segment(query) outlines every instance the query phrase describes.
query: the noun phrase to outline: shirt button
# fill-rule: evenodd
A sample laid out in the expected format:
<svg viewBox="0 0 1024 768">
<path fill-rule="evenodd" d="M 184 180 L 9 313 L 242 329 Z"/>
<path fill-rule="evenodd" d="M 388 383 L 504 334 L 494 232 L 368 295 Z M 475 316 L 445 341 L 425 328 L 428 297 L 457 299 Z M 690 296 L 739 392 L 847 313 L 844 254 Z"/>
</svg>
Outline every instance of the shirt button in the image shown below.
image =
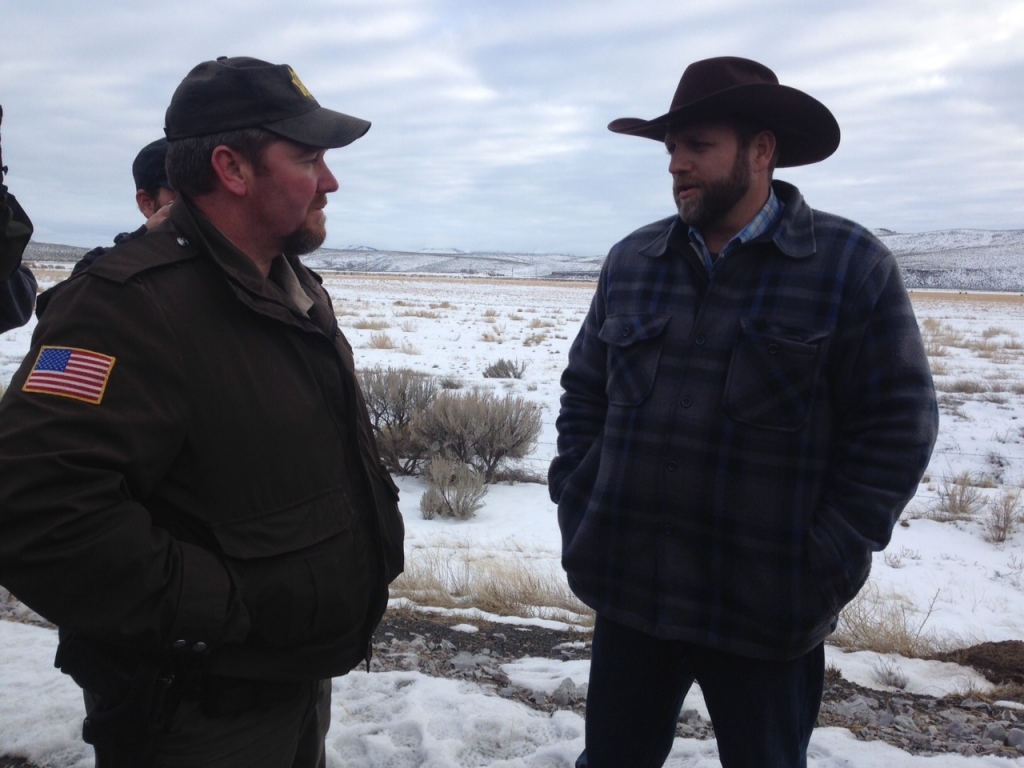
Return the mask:
<svg viewBox="0 0 1024 768">
<path fill-rule="evenodd" d="M 194 644 L 192 650 L 197 653 L 201 653 L 207 649 L 207 644 L 201 641 Z"/>
<path fill-rule="evenodd" d="M 690 397 L 683 397 L 680 402 L 681 406 L 685 408 L 689 408 L 692 404 L 692 401 Z"/>
<path fill-rule="evenodd" d="M 175 240 L 179 246 L 185 247 L 189 245 L 189 243 L 187 239 L 183 237 L 179 237 Z"/>
<path fill-rule="evenodd" d="M 172 644 L 172 649 L 176 650 L 180 650 L 184 648 L 188 643 L 183 639 L 179 639 Z"/>
<path fill-rule="evenodd" d="M 770 355 L 776 355 L 780 349 L 777 344 L 772 343 L 768 345 L 768 351 Z"/>
<path fill-rule="evenodd" d="M 704 336 L 702 335 L 698 335 L 695 339 L 695 343 L 700 346 L 704 345 L 706 340 Z"/>
<path fill-rule="evenodd" d="M 624 337 L 628 337 L 632 334 L 632 329 L 628 326 L 623 328 L 622 332 L 622 336 Z"/>
<path fill-rule="evenodd" d="M 678 468 L 677 462 L 673 461 L 669 461 L 666 465 L 667 471 L 671 472 L 675 472 Z"/>
</svg>

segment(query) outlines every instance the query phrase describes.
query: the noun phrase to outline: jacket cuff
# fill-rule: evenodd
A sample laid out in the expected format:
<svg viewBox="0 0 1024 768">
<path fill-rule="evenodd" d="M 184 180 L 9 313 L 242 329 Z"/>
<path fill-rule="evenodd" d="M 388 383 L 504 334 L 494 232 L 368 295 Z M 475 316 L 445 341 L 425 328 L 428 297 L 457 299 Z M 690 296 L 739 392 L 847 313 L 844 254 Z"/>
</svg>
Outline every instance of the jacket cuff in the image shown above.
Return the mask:
<svg viewBox="0 0 1024 768">
<path fill-rule="evenodd" d="M 180 543 L 182 578 L 176 614 L 165 641 L 165 647 L 171 651 L 202 654 L 221 644 L 242 642 L 249 633 L 249 616 L 237 595 L 228 571 L 218 557 L 209 551 L 193 545 Z"/>
</svg>

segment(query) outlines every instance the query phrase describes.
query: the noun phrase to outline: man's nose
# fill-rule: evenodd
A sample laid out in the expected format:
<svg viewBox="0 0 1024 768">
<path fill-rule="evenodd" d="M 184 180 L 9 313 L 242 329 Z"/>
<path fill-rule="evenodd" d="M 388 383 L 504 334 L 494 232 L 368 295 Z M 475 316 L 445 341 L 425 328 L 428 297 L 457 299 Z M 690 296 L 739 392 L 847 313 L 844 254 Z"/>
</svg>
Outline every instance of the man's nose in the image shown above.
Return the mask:
<svg viewBox="0 0 1024 768">
<path fill-rule="evenodd" d="M 324 194 L 333 192 L 338 190 L 340 186 L 337 180 L 326 164 L 324 162 L 318 182 L 318 192 Z"/>
<path fill-rule="evenodd" d="M 671 153 L 669 165 L 668 169 L 671 174 L 686 172 L 692 170 L 692 156 L 682 148 L 677 146 Z"/>
</svg>

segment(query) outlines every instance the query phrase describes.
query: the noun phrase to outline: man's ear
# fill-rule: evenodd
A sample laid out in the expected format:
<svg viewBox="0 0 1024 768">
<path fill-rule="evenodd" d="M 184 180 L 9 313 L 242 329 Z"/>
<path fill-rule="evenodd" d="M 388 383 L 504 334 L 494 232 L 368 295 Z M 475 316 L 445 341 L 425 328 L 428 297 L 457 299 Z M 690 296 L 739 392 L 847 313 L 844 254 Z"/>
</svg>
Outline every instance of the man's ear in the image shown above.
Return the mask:
<svg viewBox="0 0 1024 768">
<path fill-rule="evenodd" d="M 231 194 L 241 197 L 247 193 L 252 172 L 251 164 L 234 149 L 226 145 L 219 145 L 212 151 L 211 162 L 214 172 L 223 188 Z"/>
<path fill-rule="evenodd" d="M 143 189 L 137 190 L 135 198 L 139 209 L 143 216 L 147 219 L 154 215 L 158 208 L 156 201 L 153 197 L 149 195 L 147 191 Z"/>
<path fill-rule="evenodd" d="M 751 161 L 752 170 L 756 172 L 767 170 L 773 167 L 773 159 L 775 155 L 777 147 L 776 137 L 772 131 L 764 130 L 755 136 L 751 142 L 751 148 L 753 151 Z"/>
</svg>

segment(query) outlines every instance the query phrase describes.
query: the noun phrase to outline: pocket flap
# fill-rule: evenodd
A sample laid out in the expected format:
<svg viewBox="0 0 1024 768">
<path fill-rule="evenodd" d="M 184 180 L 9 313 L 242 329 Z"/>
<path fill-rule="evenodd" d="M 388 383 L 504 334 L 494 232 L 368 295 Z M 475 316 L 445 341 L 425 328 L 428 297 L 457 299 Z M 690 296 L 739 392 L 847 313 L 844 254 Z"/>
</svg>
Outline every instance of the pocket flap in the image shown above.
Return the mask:
<svg viewBox="0 0 1024 768">
<path fill-rule="evenodd" d="M 226 556 L 241 559 L 271 557 L 311 546 L 335 536 L 350 527 L 353 510 L 351 501 L 344 488 L 336 487 L 294 504 L 215 526 L 212 531 Z"/>
<path fill-rule="evenodd" d="M 619 314 L 607 316 L 599 332 L 599 339 L 607 344 L 615 346 L 627 346 L 637 342 L 653 338 L 661 334 L 670 319 L 670 315 L 638 314 Z"/>
</svg>

